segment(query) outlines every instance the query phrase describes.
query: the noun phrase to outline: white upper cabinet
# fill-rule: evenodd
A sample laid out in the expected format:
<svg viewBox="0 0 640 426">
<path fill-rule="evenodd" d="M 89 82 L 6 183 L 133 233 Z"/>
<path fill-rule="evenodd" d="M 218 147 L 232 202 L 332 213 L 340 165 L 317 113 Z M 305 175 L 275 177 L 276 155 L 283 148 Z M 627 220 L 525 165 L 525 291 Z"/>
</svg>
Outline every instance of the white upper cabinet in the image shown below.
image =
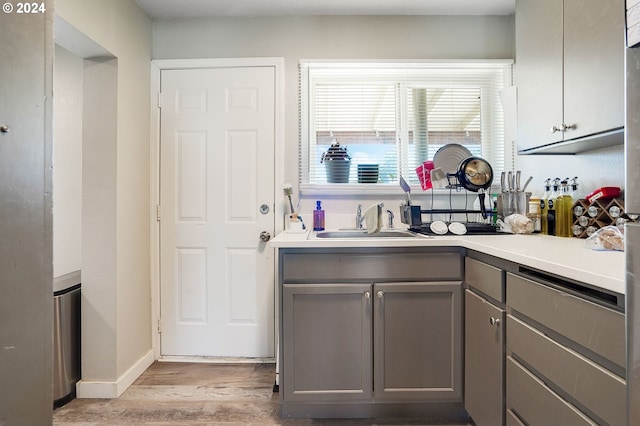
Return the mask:
<svg viewBox="0 0 640 426">
<path fill-rule="evenodd" d="M 515 77 L 518 90 L 518 119 L 517 144 L 519 153 L 573 153 L 606 146 L 623 143 L 624 103 L 624 0 L 516 0 L 516 56 Z"/>
</svg>

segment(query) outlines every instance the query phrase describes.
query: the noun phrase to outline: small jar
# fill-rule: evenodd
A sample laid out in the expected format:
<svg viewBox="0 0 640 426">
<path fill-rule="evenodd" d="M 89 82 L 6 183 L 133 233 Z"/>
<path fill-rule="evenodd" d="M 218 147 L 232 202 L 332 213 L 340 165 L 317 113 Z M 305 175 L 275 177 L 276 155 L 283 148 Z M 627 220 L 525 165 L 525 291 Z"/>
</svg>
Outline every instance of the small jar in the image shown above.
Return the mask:
<svg viewBox="0 0 640 426">
<path fill-rule="evenodd" d="M 584 231 L 584 228 L 581 226 L 577 224 L 576 224 L 572 226 L 572 231 L 573 235 L 577 237 L 581 235 Z"/>
<path fill-rule="evenodd" d="M 589 226 L 588 225 L 590 220 L 589 219 L 587 216 L 580 216 L 578 220 L 579 225 L 583 227 Z"/>
<path fill-rule="evenodd" d="M 525 215 L 533 222 L 533 233 L 541 232 L 541 223 L 540 202 L 540 198 L 535 198 L 531 197 L 528 203 L 528 213 Z"/>
<path fill-rule="evenodd" d="M 613 218 L 618 218 L 621 214 L 621 210 L 619 206 L 614 205 L 609 208 L 609 215 Z"/>
</svg>

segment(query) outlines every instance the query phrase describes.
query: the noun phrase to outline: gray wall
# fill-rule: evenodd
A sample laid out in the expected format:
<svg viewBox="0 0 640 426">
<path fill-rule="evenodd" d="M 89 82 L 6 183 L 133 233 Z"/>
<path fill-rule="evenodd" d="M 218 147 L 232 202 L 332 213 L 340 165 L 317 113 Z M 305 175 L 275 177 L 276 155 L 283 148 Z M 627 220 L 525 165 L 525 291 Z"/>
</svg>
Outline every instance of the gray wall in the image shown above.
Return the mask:
<svg viewBox="0 0 640 426">
<path fill-rule="evenodd" d="M 52 184 L 51 165 L 52 129 L 52 93 L 53 41 L 52 2 L 47 2 L 45 14 L 20 15 L 7 13 L 0 14 L 0 58 L 0 125 L 7 125 L 11 131 L 0 135 L 0 425 L 50 425 L 53 401 L 52 350 L 53 286 L 52 249 Z"/>
</svg>

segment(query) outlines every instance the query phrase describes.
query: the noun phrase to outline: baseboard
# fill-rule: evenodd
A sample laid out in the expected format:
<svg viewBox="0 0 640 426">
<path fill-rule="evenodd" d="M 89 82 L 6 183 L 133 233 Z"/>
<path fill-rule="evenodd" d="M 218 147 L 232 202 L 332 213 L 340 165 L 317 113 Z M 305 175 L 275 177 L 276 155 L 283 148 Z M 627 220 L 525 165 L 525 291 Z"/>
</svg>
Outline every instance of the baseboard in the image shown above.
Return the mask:
<svg viewBox="0 0 640 426">
<path fill-rule="evenodd" d="M 181 363 L 179 362 L 201 363 L 224 364 L 271 364 L 275 363 L 275 359 L 272 357 L 252 358 L 230 357 L 220 357 L 198 356 L 170 356 L 164 355 L 159 358 L 158 361 L 163 362 L 174 362 Z"/>
<path fill-rule="evenodd" d="M 76 390 L 77 398 L 108 398 L 106 399 L 118 398 L 155 360 L 153 349 L 149 351 L 142 357 L 130 368 L 114 382 L 80 380 L 76 385 Z"/>
</svg>

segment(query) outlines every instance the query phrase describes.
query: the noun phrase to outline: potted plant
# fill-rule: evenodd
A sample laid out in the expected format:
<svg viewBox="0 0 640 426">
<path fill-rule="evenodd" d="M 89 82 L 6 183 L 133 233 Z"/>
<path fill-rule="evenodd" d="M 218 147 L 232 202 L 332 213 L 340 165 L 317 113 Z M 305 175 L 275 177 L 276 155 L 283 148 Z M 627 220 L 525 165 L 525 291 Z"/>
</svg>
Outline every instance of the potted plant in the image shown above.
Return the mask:
<svg viewBox="0 0 640 426">
<path fill-rule="evenodd" d="M 328 183 L 348 183 L 351 163 L 351 157 L 348 153 L 346 147 L 340 147 L 339 142 L 333 142 L 328 150 L 322 154 L 320 162 L 325 164 L 326 175 Z"/>
</svg>

